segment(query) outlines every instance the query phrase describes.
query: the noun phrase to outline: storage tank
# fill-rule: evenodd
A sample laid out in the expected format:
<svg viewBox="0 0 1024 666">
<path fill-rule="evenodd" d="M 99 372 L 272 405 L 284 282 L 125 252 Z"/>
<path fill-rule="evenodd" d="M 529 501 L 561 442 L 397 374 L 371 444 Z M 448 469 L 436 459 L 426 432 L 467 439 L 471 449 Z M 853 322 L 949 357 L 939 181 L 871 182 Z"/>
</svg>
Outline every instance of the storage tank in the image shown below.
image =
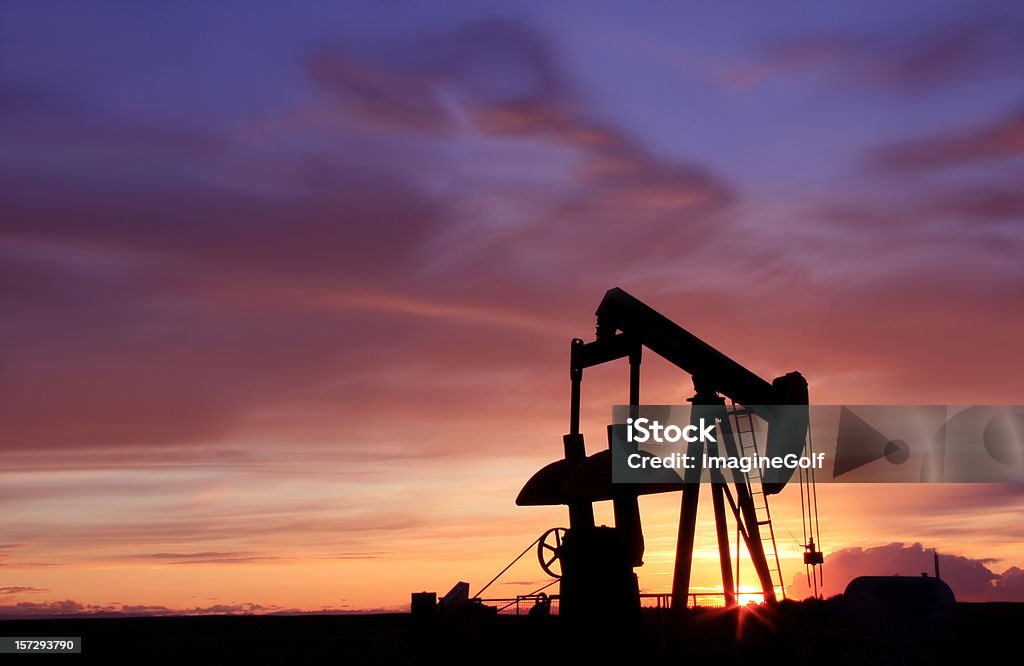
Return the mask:
<svg viewBox="0 0 1024 666">
<path fill-rule="evenodd" d="M 902 628 L 917 629 L 949 618 L 955 605 L 955 597 L 949 586 L 939 578 L 923 575 L 918 577 L 910 576 L 863 576 L 855 578 L 848 584 L 844 593 L 844 604 L 852 619 L 864 625 L 898 631 Z"/>
</svg>

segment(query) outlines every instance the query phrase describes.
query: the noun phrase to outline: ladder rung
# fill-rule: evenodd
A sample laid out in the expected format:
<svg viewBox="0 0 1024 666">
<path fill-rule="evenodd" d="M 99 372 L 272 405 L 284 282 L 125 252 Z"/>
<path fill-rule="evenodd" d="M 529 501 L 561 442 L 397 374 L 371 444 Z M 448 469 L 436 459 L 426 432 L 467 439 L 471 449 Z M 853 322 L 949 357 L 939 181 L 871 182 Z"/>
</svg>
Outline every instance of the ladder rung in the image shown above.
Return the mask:
<svg viewBox="0 0 1024 666">
<path fill-rule="evenodd" d="M 769 529 L 759 533 L 759 540 L 765 544 L 764 548 L 766 559 L 774 558 L 774 566 L 770 566 L 773 581 L 773 586 L 780 590 L 785 598 L 785 584 L 782 576 L 781 563 L 778 552 L 767 495 L 763 491 L 761 468 L 756 467 L 746 474 L 745 486 L 754 509 L 755 527 L 762 527 L 767 525 Z M 738 448 L 742 455 L 760 454 L 758 443 L 758 437 L 753 410 L 738 406 L 733 402 L 729 411 L 729 425 L 733 426 L 733 432 Z"/>
</svg>

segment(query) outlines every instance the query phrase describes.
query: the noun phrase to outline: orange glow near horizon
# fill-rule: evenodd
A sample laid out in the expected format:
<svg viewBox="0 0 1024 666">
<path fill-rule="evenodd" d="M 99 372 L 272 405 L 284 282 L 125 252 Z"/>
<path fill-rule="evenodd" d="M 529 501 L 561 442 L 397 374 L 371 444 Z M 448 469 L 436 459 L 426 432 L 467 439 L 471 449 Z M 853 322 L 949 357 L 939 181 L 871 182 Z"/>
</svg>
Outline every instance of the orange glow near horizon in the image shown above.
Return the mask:
<svg viewBox="0 0 1024 666">
<path fill-rule="evenodd" d="M 395 448 L 365 432 L 348 431 L 367 443 L 358 457 L 330 447 L 283 447 L 256 443 L 235 461 L 200 464 L 79 465 L 74 469 L 47 469 L 42 458 L 35 469 L 1 473 L 7 493 L 6 534 L 17 534 L 20 541 L 2 546 L 8 603 L 47 604 L 69 599 L 92 610 L 122 609 L 128 612 L 210 612 L 365 611 L 407 608 L 410 592 L 428 590 L 442 593 L 458 580 L 470 582 L 473 593 L 546 528 L 567 523 L 564 507 L 515 507 L 512 499 L 533 471 L 558 456 L 562 415 L 527 423 L 496 410 L 492 425 L 479 414 L 439 410 L 430 421 L 415 407 L 408 421 L 399 413 L 388 422 L 424 442 L 418 456 L 395 458 Z M 1018 546 L 991 528 L 1015 522 L 1022 498 L 1012 493 L 1001 507 L 983 486 L 819 485 L 824 551 L 918 543 L 949 555 L 985 561 L 996 573 L 1023 564 Z M 680 494 L 641 497 L 646 544 L 645 564 L 638 572 L 643 593 L 667 593 L 671 588 Z M 789 594 L 803 595 L 802 532 L 796 484 L 771 499 L 780 559 Z M 692 590 L 721 591 L 718 555 L 709 498 L 704 499 L 698 524 Z M 602 432 L 605 408 L 623 390 L 621 369 L 601 368 L 584 383 L 584 432 Z M 489 598 L 528 593 L 548 582 L 530 552 L 485 594 Z M 683 377 L 654 358 L 646 364 L 645 400 L 668 401 Z M 758 589 L 745 549 L 741 548 L 739 589 Z M 825 569 L 825 596 L 841 592 L 849 575 Z M 597 523 L 612 524 L 610 502 L 596 504 Z M 930 571 L 930 561 L 907 565 Z M 429 442 L 443 443 L 435 456 Z"/>
</svg>

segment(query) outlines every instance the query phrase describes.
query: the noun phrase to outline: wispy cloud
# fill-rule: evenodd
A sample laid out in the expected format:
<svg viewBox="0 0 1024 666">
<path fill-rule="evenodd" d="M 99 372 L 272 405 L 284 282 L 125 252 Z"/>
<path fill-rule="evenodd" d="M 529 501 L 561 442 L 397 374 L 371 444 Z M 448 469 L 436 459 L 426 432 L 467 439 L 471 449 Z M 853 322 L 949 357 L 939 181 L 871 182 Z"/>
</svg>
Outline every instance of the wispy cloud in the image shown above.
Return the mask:
<svg viewBox="0 0 1024 666">
<path fill-rule="evenodd" d="M 29 586 L 8 586 L 6 587 L 0 587 L 0 595 L 17 595 L 29 593 L 41 593 L 48 592 L 48 589 Z"/>
<path fill-rule="evenodd" d="M 45 602 L 20 602 L 14 605 L 0 606 L 0 618 L 9 619 L 82 616 L 86 617 L 164 616 L 262 614 L 281 612 L 286 609 L 280 606 L 266 605 L 250 602 L 213 605 L 174 609 L 160 605 L 122 604 L 118 603 L 106 604 L 88 604 L 69 599 Z"/>
<path fill-rule="evenodd" d="M 965 129 L 900 141 L 882 147 L 873 154 L 873 164 L 888 171 L 923 172 L 1009 160 L 1024 156 L 1024 112 L 1019 112 L 996 121 Z"/>
<path fill-rule="evenodd" d="M 850 27 L 793 35 L 772 41 L 761 50 L 757 63 L 735 68 L 730 76 L 737 82 L 749 83 L 825 69 L 829 75 L 823 79 L 834 85 L 862 90 L 876 90 L 913 95 L 975 82 L 980 77 L 1011 76 L 1024 51 L 1018 38 L 1024 17 L 1016 8 L 1008 7 L 991 13 L 980 11 L 966 17 L 958 13 L 950 17 L 937 13 L 899 31 Z"/>
</svg>

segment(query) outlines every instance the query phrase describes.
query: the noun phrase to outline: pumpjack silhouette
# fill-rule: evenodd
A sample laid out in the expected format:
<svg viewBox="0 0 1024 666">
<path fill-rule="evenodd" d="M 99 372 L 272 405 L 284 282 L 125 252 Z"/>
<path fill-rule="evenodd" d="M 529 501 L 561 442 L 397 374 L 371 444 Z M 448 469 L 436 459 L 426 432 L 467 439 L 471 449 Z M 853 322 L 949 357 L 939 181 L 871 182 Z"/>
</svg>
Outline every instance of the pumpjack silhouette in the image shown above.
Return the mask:
<svg viewBox="0 0 1024 666">
<path fill-rule="evenodd" d="M 568 621 L 617 620 L 639 617 L 640 597 L 635 568 L 643 565 L 644 543 L 638 495 L 682 491 L 671 601 L 672 609 L 685 609 L 689 595 L 696 523 L 702 483 L 612 483 L 611 449 L 588 455 L 580 428 L 580 407 L 583 370 L 622 359 L 629 359 L 629 406 L 640 405 L 640 368 L 644 349 L 650 350 L 693 377 L 691 424 L 719 419 L 720 444 L 728 456 L 746 455 L 744 436 L 753 437 L 755 416 L 767 422 L 766 456 L 798 454 L 804 449 L 808 428 L 808 384 L 800 372 L 792 372 L 767 382 L 621 289 L 615 287 L 606 293 L 598 308 L 595 340 L 573 339 L 570 346 L 570 430 L 563 438 L 563 457 L 538 470 L 523 487 L 515 502 L 521 506 L 566 505 L 570 527 L 549 529 L 538 541 L 538 555 L 543 570 L 560 579 L 559 614 Z M 775 602 L 782 584 L 766 496 L 780 492 L 792 477 L 792 470 L 769 483 L 752 484 L 753 480 L 736 472 L 731 487 L 721 471 L 712 477 L 710 492 L 713 502 L 725 604 L 737 605 L 727 519 L 730 512 L 749 554 L 766 602 Z M 593 502 L 610 500 L 614 506 L 614 526 L 595 526 Z M 766 547 L 775 555 L 775 572 L 769 564 Z M 610 425 L 609 448 L 615 436 Z"/>
</svg>

